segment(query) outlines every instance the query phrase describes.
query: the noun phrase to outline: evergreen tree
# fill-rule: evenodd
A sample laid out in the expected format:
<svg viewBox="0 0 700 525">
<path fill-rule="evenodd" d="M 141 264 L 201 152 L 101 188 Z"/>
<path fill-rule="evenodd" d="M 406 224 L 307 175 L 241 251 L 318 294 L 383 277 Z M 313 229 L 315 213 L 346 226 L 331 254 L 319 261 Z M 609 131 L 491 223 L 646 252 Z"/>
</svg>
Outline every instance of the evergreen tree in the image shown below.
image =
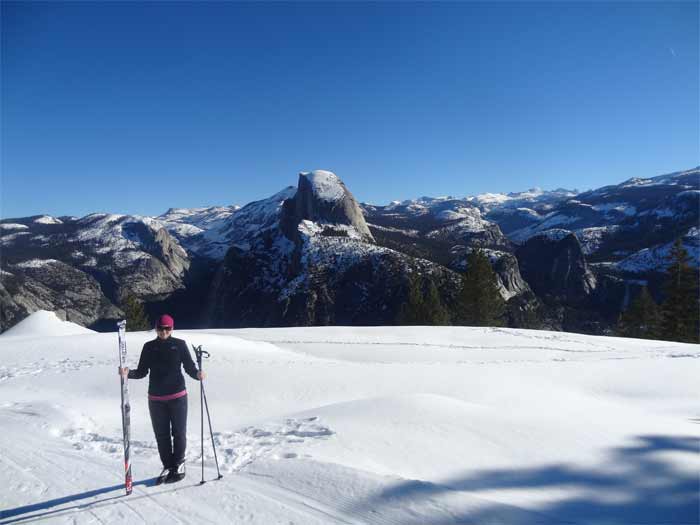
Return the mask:
<svg viewBox="0 0 700 525">
<path fill-rule="evenodd" d="M 447 310 L 442 304 L 437 286 L 432 280 L 428 280 L 428 288 L 424 300 L 424 311 L 429 325 L 449 325 L 449 314 Z"/>
<path fill-rule="evenodd" d="M 644 286 L 620 317 L 616 331 L 618 335 L 625 337 L 652 339 L 657 338 L 660 325 L 661 317 L 660 309 L 649 293 L 646 287 Z"/>
<path fill-rule="evenodd" d="M 492 267 L 486 254 L 480 249 L 473 249 L 467 257 L 467 268 L 463 279 L 463 283 L 459 298 L 455 317 L 459 324 L 474 326 L 502 326 L 503 318 L 505 311 L 505 302 L 498 289 L 496 274 Z"/>
<path fill-rule="evenodd" d="M 125 297 L 121 305 L 121 308 L 125 313 L 127 331 L 137 331 L 148 330 L 152 328 L 152 326 L 145 312 L 143 305 L 133 294 L 130 294 Z"/>
<path fill-rule="evenodd" d="M 690 259 L 680 240 L 678 238 L 672 247 L 669 257 L 670 264 L 667 273 L 666 283 L 664 287 L 665 299 L 662 305 L 662 322 L 661 337 L 668 340 L 695 343 L 700 342 L 700 301 L 698 295 L 698 288 L 697 273 L 689 264 Z"/>
<path fill-rule="evenodd" d="M 397 319 L 397 324 L 402 325 L 442 325 L 449 324 L 449 316 L 440 299 L 439 292 L 435 283 L 431 280 L 427 280 L 427 285 L 418 278 L 411 277 L 409 285 L 407 301 L 402 304 Z"/>
</svg>

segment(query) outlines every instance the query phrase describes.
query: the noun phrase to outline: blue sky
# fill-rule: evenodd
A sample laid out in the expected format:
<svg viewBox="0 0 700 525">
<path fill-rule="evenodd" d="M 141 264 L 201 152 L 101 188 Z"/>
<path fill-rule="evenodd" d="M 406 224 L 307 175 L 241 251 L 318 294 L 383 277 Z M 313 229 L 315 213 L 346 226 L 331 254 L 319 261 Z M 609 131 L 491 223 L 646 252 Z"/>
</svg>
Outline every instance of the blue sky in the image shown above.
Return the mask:
<svg viewBox="0 0 700 525">
<path fill-rule="evenodd" d="M 297 181 L 297 172 L 321 168 L 336 172 L 360 201 L 380 204 L 413 197 L 518 191 L 533 187 L 583 189 L 690 168 L 699 164 L 698 2 L 335 3 L 2 3 L 2 218 L 42 214 L 81 216 L 96 211 L 156 215 L 171 207 L 242 204 L 268 196 Z"/>
</svg>

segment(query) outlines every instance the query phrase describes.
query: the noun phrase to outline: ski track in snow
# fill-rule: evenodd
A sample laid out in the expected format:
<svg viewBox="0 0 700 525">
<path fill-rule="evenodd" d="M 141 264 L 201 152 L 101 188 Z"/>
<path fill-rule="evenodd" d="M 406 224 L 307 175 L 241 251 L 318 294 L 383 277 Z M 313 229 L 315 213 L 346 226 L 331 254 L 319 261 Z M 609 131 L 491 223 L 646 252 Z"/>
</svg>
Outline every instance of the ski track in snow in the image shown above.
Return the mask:
<svg viewBox="0 0 700 525">
<path fill-rule="evenodd" d="M 113 365 L 113 361 L 108 360 L 82 359 L 75 359 L 67 358 L 51 361 L 42 358 L 27 365 L 13 366 L 0 366 L 0 383 L 10 379 L 26 376 L 38 375 L 46 372 L 53 373 L 65 373 L 73 371 L 77 371 L 99 365 Z"/>
<path fill-rule="evenodd" d="M 327 439 L 335 433 L 317 420 L 316 416 L 302 419 L 288 418 L 280 423 L 273 422 L 255 426 L 248 426 L 236 431 L 218 431 L 213 433 L 220 469 L 229 473 L 240 471 L 257 460 L 270 457 L 274 459 L 292 459 L 299 456 L 290 449 L 313 439 Z M 123 441 L 120 431 L 111 436 L 104 435 L 86 428 L 72 426 L 59 430 L 54 429 L 53 433 L 59 435 L 72 445 L 75 450 L 89 450 L 94 453 L 101 453 L 117 459 L 123 456 Z M 188 443 L 186 462 L 192 464 L 201 460 L 201 435 L 192 431 L 200 426 L 191 424 L 187 437 Z M 156 441 L 141 441 L 131 439 L 131 451 L 134 456 L 158 456 Z M 210 437 L 205 429 L 205 464 L 213 468 L 215 464 L 213 451 L 210 446 Z M 16 413 L 31 413 L 31 406 L 11 408 Z"/>
<path fill-rule="evenodd" d="M 45 499 L 50 497 L 52 485 L 44 481 L 47 475 L 59 481 L 63 488 L 75 492 L 83 491 L 90 482 L 90 476 L 81 474 L 82 469 L 94 463 L 111 465 L 111 475 L 118 484 L 115 468 L 123 457 L 123 443 L 121 435 L 107 436 L 70 424 L 62 430 L 42 422 L 47 415 L 45 406 L 36 406 L 31 403 L 7 403 L 0 406 L 0 420 L 25 426 L 40 423 L 41 430 L 24 445 L 13 443 L 13 450 L 20 453 L 11 455 L 4 453 L 0 456 L 0 464 L 5 472 L 15 472 L 9 479 L 29 478 L 29 481 L 14 482 L 12 489 L 27 493 L 40 493 Z M 77 505 L 53 505 L 49 510 L 13 518 L 13 513 L 6 518 L 0 511 L 0 524 L 23 523 L 42 519 L 49 521 L 65 519 L 65 523 L 114 523 L 120 520 L 143 523 L 221 523 L 216 518 L 184 515 L 184 520 L 154 497 L 161 493 L 170 494 L 194 486 L 190 484 L 166 485 L 159 488 L 142 488 L 143 483 L 135 479 L 133 494 L 124 500 L 119 496 L 88 500 Z M 234 432 L 215 432 L 214 436 L 222 472 L 228 475 L 242 471 L 258 459 L 269 458 L 276 460 L 292 459 L 298 457 L 288 449 L 311 439 L 324 439 L 333 435 L 332 431 L 318 421 L 316 416 L 302 419 L 286 418 L 282 422 L 246 427 Z M 297 495 L 291 491 L 254 481 L 246 482 L 237 477 L 234 491 L 246 493 L 251 500 L 262 498 L 285 508 L 290 515 L 298 514 L 301 518 L 300 523 L 359 523 L 327 506 Z M 66 451 L 41 450 L 32 443 L 42 434 L 60 438 L 78 454 L 70 459 L 81 467 L 70 471 L 64 468 Z M 189 432 L 187 461 L 190 480 L 199 478 L 201 440 Z M 157 460 L 158 454 L 155 443 L 131 440 L 132 453 L 136 456 Z M 215 466 L 210 443 L 205 444 L 205 465 L 209 478 Z M 42 478 L 35 473 L 35 469 L 23 467 L 24 458 L 31 453 L 41 466 Z M 235 523 L 254 521 L 254 514 L 244 514 Z M 123 486 L 115 485 L 110 493 L 123 491 Z M 84 512 L 92 517 L 88 521 L 78 518 Z M 4 452 L 11 448 L 0 438 Z M 242 510 L 241 505 L 231 510 Z"/>
</svg>

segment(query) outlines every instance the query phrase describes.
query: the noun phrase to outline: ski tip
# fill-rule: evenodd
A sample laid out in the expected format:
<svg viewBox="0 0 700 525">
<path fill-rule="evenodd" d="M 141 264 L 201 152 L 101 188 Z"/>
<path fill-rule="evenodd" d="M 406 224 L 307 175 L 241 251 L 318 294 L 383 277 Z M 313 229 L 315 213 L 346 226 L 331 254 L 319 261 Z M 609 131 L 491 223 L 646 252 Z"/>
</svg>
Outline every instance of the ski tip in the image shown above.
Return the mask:
<svg viewBox="0 0 700 525">
<path fill-rule="evenodd" d="M 126 320 L 122 320 L 115 323 L 117 324 L 117 328 L 120 329 L 125 328 L 126 324 Z"/>
</svg>

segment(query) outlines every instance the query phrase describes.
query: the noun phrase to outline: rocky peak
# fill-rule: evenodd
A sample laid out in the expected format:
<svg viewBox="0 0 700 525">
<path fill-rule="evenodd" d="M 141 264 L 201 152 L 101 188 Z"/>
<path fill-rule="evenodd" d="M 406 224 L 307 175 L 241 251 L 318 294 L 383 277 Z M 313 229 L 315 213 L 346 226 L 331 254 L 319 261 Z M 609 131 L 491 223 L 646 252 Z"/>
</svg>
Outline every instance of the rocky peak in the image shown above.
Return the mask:
<svg viewBox="0 0 700 525">
<path fill-rule="evenodd" d="M 366 223 L 360 207 L 352 194 L 335 174 L 329 171 L 316 170 L 309 172 L 300 172 L 297 191 L 294 197 L 286 201 L 281 223 L 286 235 L 291 238 L 296 238 L 296 230 L 298 225 L 305 220 L 329 226 L 332 230 L 332 225 L 343 225 L 353 227 L 363 240 L 369 242 L 375 241 Z"/>
<path fill-rule="evenodd" d="M 538 295 L 549 295 L 573 301 L 580 301 L 590 295 L 597 285 L 595 277 L 588 267 L 581 245 L 575 235 L 565 230 L 556 230 L 532 237 L 516 250 L 516 255 L 519 263 L 522 276 Z"/>
</svg>

